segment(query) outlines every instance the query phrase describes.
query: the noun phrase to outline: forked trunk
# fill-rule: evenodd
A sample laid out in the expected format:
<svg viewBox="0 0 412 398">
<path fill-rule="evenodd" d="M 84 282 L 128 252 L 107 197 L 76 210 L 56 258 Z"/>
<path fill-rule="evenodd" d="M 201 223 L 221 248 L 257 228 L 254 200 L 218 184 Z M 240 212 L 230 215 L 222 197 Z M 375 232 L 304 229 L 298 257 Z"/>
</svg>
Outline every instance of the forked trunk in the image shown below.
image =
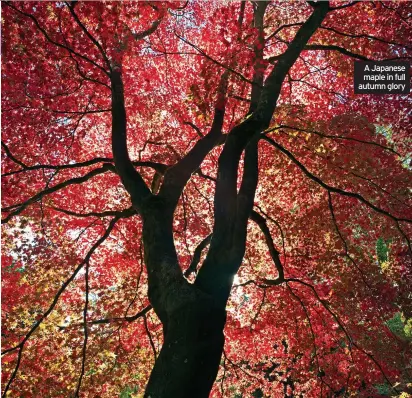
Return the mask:
<svg viewBox="0 0 412 398">
<path fill-rule="evenodd" d="M 146 398 L 204 398 L 208 397 L 218 371 L 224 343 L 223 331 L 226 319 L 226 313 L 224 307 L 218 305 L 214 297 L 203 292 L 185 279 L 179 265 L 173 241 L 172 223 L 173 215 L 173 208 L 168 207 L 162 199 L 154 198 L 147 202 L 143 210 L 143 218 L 144 222 L 143 233 L 145 252 L 145 260 L 148 271 L 149 299 L 161 321 L 163 325 L 164 341 L 160 354 L 155 363 L 145 393 Z"/>
</svg>

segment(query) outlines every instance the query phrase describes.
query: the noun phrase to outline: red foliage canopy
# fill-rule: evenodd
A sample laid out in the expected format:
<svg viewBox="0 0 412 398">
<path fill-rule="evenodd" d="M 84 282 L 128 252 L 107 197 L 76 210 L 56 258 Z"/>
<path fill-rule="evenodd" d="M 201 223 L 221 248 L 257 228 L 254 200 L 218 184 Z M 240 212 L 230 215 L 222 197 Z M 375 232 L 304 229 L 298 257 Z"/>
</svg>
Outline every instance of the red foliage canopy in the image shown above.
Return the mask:
<svg viewBox="0 0 412 398">
<path fill-rule="evenodd" d="M 280 397 L 383 396 L 407 391 L 411 378 L 411 263 L 410 128 L 411 95 L 354 95 L 353 90 L 353 60 L 411 59 L 411 2 L 331 2 L 326 14 L 290 63 L 285 55 L 296 47 L 307 20 L 320 6 L 312 2 L 94 2 L 2 2 L 2 112 L 3 252 L 2 256 L 3 390 L 5 396 L 38 397 L 86 396 L 90 397 L 141 396 L 163 342 L 162 324 L 147 299 L 148 273 L 145 265 L 140 208 L 129 200 L 132 191 L 113 158 L 112 137 L 114 76 L 122 74 L 127 121 L 128 154 L 143 181 L 154 195 L 167 188 L 166 176 L 172 165 L 180 165 L 216 130 L 219 136 L 184 182 L 173 217 L 173 235 L 180 268 L 192 284 L 205 259 L 219 211 L 214 187 L 222 180 L 219 158 L 238 128 L 270 101 L 276 102 L 267 124 L 253 141 L 258 147 L 258 182 L 247 228 L 246 249 L 228 300 L 224 351 L 211 397 Z M 237 188 L 241 190 L 244 156 L 236 166 Z M 280 95 L 266 88 L 278 75 Z"/>
</svg>

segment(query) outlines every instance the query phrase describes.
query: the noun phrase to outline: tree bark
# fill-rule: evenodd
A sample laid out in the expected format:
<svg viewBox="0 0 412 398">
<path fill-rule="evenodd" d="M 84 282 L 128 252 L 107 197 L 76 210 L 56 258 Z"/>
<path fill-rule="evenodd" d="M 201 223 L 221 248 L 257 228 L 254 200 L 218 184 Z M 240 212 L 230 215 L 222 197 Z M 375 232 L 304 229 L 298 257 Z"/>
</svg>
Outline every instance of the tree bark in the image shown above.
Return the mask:
<svg viewBox="0 0 412 398">
<path fill-rule="evenodd" d="M 184 306 L 175 308 L 172 312 L 168 313 L 168 321 L 164 328 L 164 342 L 159 356 L 152 371 L 145 393 L 145 398 L 168 398 L 172 397 L 187 398 L 208 398 L 218 371 L 224 344 L 223 330 L 226 319 L 225 310 L 216 306 L 211 298 L 201 294 L 195 300 L 187 302 Z"/>
<path fill-rule="evenodd" d="M 174 397 L 189 398 L 197 398 L 208 397 L 217 374 L 224 343 L 223 329 L 226 321 L 226 313 L 224 307 L 218 305 L 215 299 L 186 281 L 179 266 L 173 241 L 172 224 L 174 206 L 169 206 L 162 198 L 153 197 L 142 207 L 145 260 L 148 271 L 149 285 L 149 299 L 163 324 L 164 342 L 159 356 L 152 371 L 146 390 L 145 397 L 158 398 Z"/>
</svg>

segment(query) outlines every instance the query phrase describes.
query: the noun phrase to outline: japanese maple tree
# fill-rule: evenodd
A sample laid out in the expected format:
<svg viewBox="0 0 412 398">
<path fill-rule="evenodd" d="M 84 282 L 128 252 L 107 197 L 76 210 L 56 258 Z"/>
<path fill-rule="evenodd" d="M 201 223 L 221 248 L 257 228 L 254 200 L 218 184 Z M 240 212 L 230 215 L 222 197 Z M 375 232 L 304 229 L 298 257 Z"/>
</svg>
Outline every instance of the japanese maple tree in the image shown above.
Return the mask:
<svg viewBox="0 0 412 398">
<path fill-rule="evenodd" d="M 185 2 L 2 2 L 2 249 L 2 396 L 19 397 L 270 397 L 407 396 L 411 389 L 412 279 L 411 256 L 411 95 L 354 95 L 353 72 L 355 60 L 410 60 L 412 2 L 264 2 L 189 1 Z"/>
</svg>

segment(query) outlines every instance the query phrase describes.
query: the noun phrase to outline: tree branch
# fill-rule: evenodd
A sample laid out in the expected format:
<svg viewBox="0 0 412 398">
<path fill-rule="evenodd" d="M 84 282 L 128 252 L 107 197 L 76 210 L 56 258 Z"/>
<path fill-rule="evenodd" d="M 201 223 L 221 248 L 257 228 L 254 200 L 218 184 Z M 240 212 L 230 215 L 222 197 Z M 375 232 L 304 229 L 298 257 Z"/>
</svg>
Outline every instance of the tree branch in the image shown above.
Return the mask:
<svg viewBox="0 0 412 398">
<path fill-rule="evenodd" d="M 49 165 L 43 164 L 31 166 L 24 165 L 24 168 L 15 171 L 9 172 L 2 174 L 2 177 L 6 177 L 12 175 L 17 174 L 28 171 L 41 169 L 60 170 L 77 168 L 86 167 L 98 163 L 110 163 L 114 162 L 114 158 L 106 158 L 98 157 L 85 161 L 71 164 L 57 165 Z M 164 164 L 150 161 L 131 161 L 134 166 L 144 167 L 148 167 L 152 168 L 161 174 L 163 174 L 169 166 Z M 113 171 L 117 171 L 114 168 L 113 166 Z"/>
<path fill-rule="evenodd" d="M 173 206 L 176 206 L 178 200 L 187 182 L 195 171 L 198 170 L 203 160 L 215 146 L 219 143 L 222 136 L 222 128 L 224 120 L 226 105 L 226 94 L 228 82 L 228 73 L 224 72 L 221 77 L 216 100 L 213 120 L 212 125 L 209 131 L 204 137 L 197 141 L 193 148 L 180 160 L 173 166 L 168 169 L 165 174 L 163 183 L 158 196 L 167 198 Z"/>
<path fill-rule="evenodd" d="M 247 146 L 245 150 L 244 161 L 244 167 L 241 185 L 237 197 L 236 219 L 233 243 L 233 254 L 241 261 L 244 255 L 246 245 L 247 229 L 248 220 L 253 211 L 253 207 L 255 194 L 258 183 L 259 172 L 258 157 L 258 139 L 253 139 Z"/>
<path fill-rule="evenodd" d="M 101 45 L 91 34 L 86 27 L 80 20 L 78 16 L 75 12 L 73 7 L 67 2 L 65 2 L 65 3 L 69 9 L 71 14 L 80 28 L 81 28 L 86 35 L 96 47 L 101 54 L 106 65 L 110 71 L 112 70 L 110 61 L 109 60 Z"/>
<path fill-rule="evenodd" d="M 136 209 L 140 208 L 142 201 L 152 196 L 150 190 L 146 185 L 142 177 L 135 169 L 129 157 L 127 146 L 127 125 L 123 86 L 120 68 L 116 68 L 111 74 L 112 94 L 112 148 L 115 166 L 125 188 L 131 196 L 132 202 Z"/>
<path fill-rule="evenodd" d="M 136 210 L 132 207 L 122 210 L 112 210 L 100 212 L 94 212 L 80 213 L 65 209 L 64 209 L 50 205 L 48 206 L 59 212 L 72 216 L 82 218 L 92 217 L 96 217 L 101 218 L 111 216 L 125 218 L 127 218 L 137 214 Z"/>
<path fill-rule="evenodd" d="M 304 49 L 305 50 L 315 50 L 332 51 L 336 51 L 356 59 L 367 61 L 375 61 L 363 55 L 354 53 L 347 49 L 336 45 L 324 45 L 314 44 L 312 45 L 306 45 Z"/>
<path fill-rule="evenodd" d="M 278 277 L 276 279 L 277 283 L 282 283 L 284 280 L 284 271 L 283 266 L 280 260 L 279 253 L 275 246 L 265 219 L 262 215 L 255 211 L 251 211 L 250 219 L 254 221 L 259 227 L 264 235 L 267 246 L 268 246 L 269 252 L 274 263 L 278 273 Z"/>
<path fill-rule="evenodd" d="M 255 57 L 253 67 L 253 83 L 251 93 L 251 101 L 249 109 L 248 114 L 251 114 L 257 107 L 262 89 L 263 87 L 264 75 L 266 68 L 266 66 L 263 60 L 265 39 L 264 34 L 264 18 L 265 12 L 269 2 L 265 1 L 259 1 L 257 5 L 254 10 L 254 26 L 258 31 L 258 36 L 254 44 L 254 48 L 253 48 Z"/>
<path fill-rule="evenodd" d="M 89 300 L 89 262 L 86 262 L 85 273 L 85 301 L 83 315 L 84 323 L 83 321 L 84 333 L 84 341 L 82 351 L 82 362 L 81 371 L 78 382 L 77 388 L 75 393 L 75 397 L 79 398 L 79 394 L 82 382 L 83 377 L 85 372 L 85 368 L 87 351 L 88 331 L 87 316 Z"/>
<path fill-rule="evenodd" d="M 316 343 L 315 333 L 314 332 L 311 320 L 308 310 L 305 305 L 302 299 L 295 293 L 291 287 L 287 284 L 287 287 L 290 292 L 295 299 L 299 302 L 303 310 L 308 321 L 309 326 L 311 334 L 313 346 L 314 346 L 314 354 L 317 366 L 317 372 L 319 375 L 319 373 L 321 369 L 319 364 L 318 351 Z"/>
<path fill-rule="evenodd" d="M 156 361 L 157 357 L 157 352 L 148 326 L 146 314 L 145 314 L 141 317 L 143 317 L 144 326 L 153 352 L 154 357 L 154 361 Z"/>
<path fill-rule="evenodd" d="M 200 270 L 195 283 L 201 290 L 219 297 L 223 305 L 226 302 L 233 280 L 241 261 L 237 254 L 245 250 L 239 246 L 234 252 L 228 251 L 236 230 L 238 201 L 237 188 L 237 179 L 238 167 L 241 155 L 248 142 L 255 136 L 266 129 L 270 122 L 278 100 L 283 82 L 288 72 L 313 34 L 320 25 L 327 14 L 329 6 L 329 2 L 322 2 L 300 28 L 288 48 L 282 55 L 266 80 L 256 110 L 240 124 L 234 127 L 228 135 L 224 148 L 219 158 L 218 169 L 218 177 L 215 194 L 215 219 L 213 231 L 213 237 L 207 257 Z"/>
<path fill-rule="evenodd" d="M 45 30 L 39 23 L 37 19 L 32 15 L 22 11 L 16 7 L 10 2 L 8 1 L 3 3 L 12 9 L 25 16 L 31 19 L 46 39 L 48 41 L 54 45 L 63 49 L 74 55 L 78 56 L 99 69 L 103 72 L 109 77 L 109 73 L 105 69 L 94 61 L 87 57 L 75 51 L 71 48 L 65 45 L 55 41 L 51 38 Z"/>
<path fill-rule="evenodd" d="M 158 18 L 160 19 L 155 20 L 149 28 L 144 31 L 137 33 L 132 33 L 132 37 L 133 36 L 135 40 L 140 40 L 146 37 L 155 32 L 158 27 L 160 24 L 163 18 Z"/>
<path fill-rule="evenodd" d="M 405 56 L 407 57 L 397 57 L 387 58 L 379 60 L 369 58 L 363 55 L 355 53 L 345 48 L 335 45 L 326 45 L 315 44 L 311 45 L 307 45 L 304 50 L 309 50 L 309 51 L 313 50 L 334 51 L 336 51 L 353 58 L 366 61 L 386 61 L 406 59 L 410 59 L 412 57 Z"/>
<path fill-rule="evenodd" d="M 89 321 L 89 324 L 93 325 L 102 324 L 107 324 L 117 322 L 121 322 L 125 321 L 128 322 L 132 322 L 139 318 L 144 316 L 145 315 L 152 309 L 152 305 L 148 305 L 140 311 L 135 314 L 136 315 L 130 316 L 118 317 L 101 319 Z"/>
<path fill-rule="evenodd" d="M 200 127 L 198 127 L 193 123 L 189 121 L 185 121 L 184 124 L 189 126 L 193 128 L 201 139 L 202 137 L 203 139 L 204 135 L 199 128 Z"/>
<path fill-rule="evenodd" d="M 191 262 L 189 266 L 184 273 L 184 275 L 187 279 L 192 273 L 196 273 L 196 269 L 201 257 L 202 252 L 207 246 L 210 242 L 212 238 L 212 234 L 210 234 L 205 238 L 204 238 L 196 248 Z"/>
<path fill-rule="evenodd" d="M 353 346 L 370 358 L 371 360 L 377 367 L 388 383 L 395 392 L 399 394 L 399 391 L 394 387 L 393 383 L 389 380 L 382 367 L 379 363 L 374 357 L 374 356 L 366 351 L 356 343 L 350 335 L 346 328 L 344 324 L 338 316 L 338 315 L 333 312 L 330 307 L 326 300 L 322 300 L 316 290 L 314 286 L 308 283 L 296 278 L 288 278 L 285 282 L 291 282 L 298 283 L 307 287 L 310 288 L 317 299 L 322 305 L 332 316 L 344 333 L 348 340 L 350 346 Z"/>
<path fill-rule="evenodd" d="M 328 204 L 332 220 L 337 233 L 344 246 L 345 250 L 345 254 L 346 256 L 359 272 L 361 276 L 363 281 L 368 288 L 371 289 L 371 286 L 369 285 L 363 272 L 349 253 L 348 248 L 348 246 L 338 226 L 336 219 L 332 202 L 332 198 L 331 193 L 332 192 L 328 191 Z"/>
<path fill-rule="evenodd" d="M 231 67 L 220 62 L 211 57 L 203 50 L 196 45 L 192 43 L 185 38 L 176 33 L 174 34 L 182 41 L 189 45 L 197 51 L 199 52 L 199 54 L 210 60 L 212 62 L 232 73 L 237 76 L 242 80 L 252 85 L 255 83 L 244 76 L 239 72 L 235 70 Z"/>
<path fill-rule="evenodd" d="M 91 257 L 97 248 L 107 239 L 119 218 L 120 217 L 115 217 L 110 222 L 105 232 L 91 248 L 83 260 L 76 268 L 69 278 L 65 280 L 60 288 L 57 292 L 50 306 L 40 317 L 25 336 L 19 344 L 11 348 L 4 350 L 1 355 L 4 355 L 18 349 L 19 352 L 15 368 L 3 392 L 2 398 L 5 398 L 12 382 L 16 378 L 19 368 L 24 347 L 30 337 L 53 310 L 62 294 L 70 283 L 74 280 L 76 276 L 85 264 L 89 262 Z"/>
<path fill-rule="evenodd" d="M 372 40 L 375 40 L 383 43 L 397 46 L 412 50 L 412 47 L 402 44 L 376 37 L 372 35 L 366 34 L 355 34 L 345 33 L 338 30 L 334 28 L 323 26 L 321 26 L 320 29 L 327 30 L 335 33 L 341 36 L 344 36 L 354 38 L 364 38 Z"/>
<path fill-rule="evenodd" d="M 360 0 L 356 0 L 349 3 L 342 5 L 330 8 L 330 11 L 333 11 L 342 9 L 346 8 L 351 7 L 361 2 Z"/>
<path fill-rule="evenodd" d="M 44 189 L 25 201 L 21 203 L 3 208 L 3 211 L 11 211 L 1 222 L 2 224 L 7 223 L 10 219 L 19 214 L 24 210 L 30 205 L 40 200 L 44 197 L 64 188 L 70 185 L 80 184 L 84 182 L 97 175 L 104 173 L 113 168 L 113 166 L 109 164 L 104 164 L 101 168 L 95 169 L 81 177 L 78 177 L 67 180 L 52 187 Z"/>
<path fill-rule="evenodd" d="M 296 159 L 294 155 L 271 138 L 266 136 L 261 137 L 283 153 L 297 165 L 307 177 L 314 181 L 319 185 L 325 189 L 330 192 L 334 192 L 348 197 L 352 197 L 357 199 L 375 211 L 388 217 L 395 221 L 402 221 L 412 223 L 412 219 L 403 218 L 399 218 L 395 216 L 375 205 L 366 199 L 361 195 L 357 193 L 349 192 L 342 189 L 331 186 L 323 182 L 320 178 L 316 176 L 306 169 L 304 165 Z"/>
<path fill-rule="evenodd" d="M 15 163 L 19 165 L 24 169 L 28 169 L 28 166 L 24 163 L 21 161 L 20 161 L 15 157 L 14 157 L 9 148 L 2 139 L 1 144 L 1 145 L 5 151 L 7 156 Z"/>
<path fill-rule="evenodd" d="M 368 141 L 346 136 L 338 135 L 329 135 L 315 130 L 311 130 L 293 126 L 285 125 L 281 125 L 274 128 L 265 131 L 265 135 L 266 134 L 275 130 L 286 129 L 302 132 L 306 132 L 308 133 L 317 135 L 324 138 L 333 139 L 345 140 L 363 143 L 363 144 L 376 146 L 388 151 L 400 157 L 402 155 L 392 148 L 388 147 L 389 146 L 382 145 L 373 141 Z"/>
</svg>

